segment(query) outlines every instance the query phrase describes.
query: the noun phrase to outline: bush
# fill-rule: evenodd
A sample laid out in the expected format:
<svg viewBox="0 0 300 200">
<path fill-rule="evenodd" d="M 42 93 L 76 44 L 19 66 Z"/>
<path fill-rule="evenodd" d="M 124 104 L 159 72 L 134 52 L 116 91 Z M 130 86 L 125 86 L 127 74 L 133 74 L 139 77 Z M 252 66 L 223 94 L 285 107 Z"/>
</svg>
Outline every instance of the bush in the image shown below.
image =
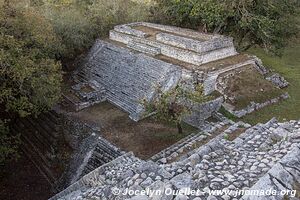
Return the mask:
<svg viewBox="0 0 300 200">
<path fill-rule="evenodd" d="M 156 10 L 163 22 L 187 27 L 215 33 L 226 34 L 233 36 L 237 45 L 239 46 L 240 50 L 246 50 L 254 45 L 258 45 L 262 47 L 267 51 L 280 54 L 287 43 L 289 38 L 293 37 L 299 31 L 299 27 L 297 27 L 296 22 L 299 17 L 299 2 L 294 0 L 273 0 L 269 1 L 263 0 L 259 1 L 247 0 L 201 0 L 157 0 L 157 8 Z"/>
<path fill-rule="evenodd" d="M 56 52 L 60 51 L 59 44 L 59 40 L 50 25 L 45 19 L 32 9 L 19 10 L 11 5 L 7 5 L 0 8 L 2 14 L 0 17 L 0 78 L 0 104 L 4 106 L 7 112 L 17 113 L 22 117 L 32 114 L 37 114 L 52 107 L 58 100 L 60 96 L 61 70 L 61 64 L 55 60 Z"/>
<path fill-rule="evenodd" d="M 109 0 L 111 1 L 103 0 L 97 0 L 92 3 L 88 8 L 89 15 L 94 24 L 97 26 L 97 30 L 101 37 L 102 36 L 107 35 L 108 31 L 118 24 L 122 24 L 131 22 L 144 21 L 148 21 L 150 15 L 149 13 L 150 7 L 150 3 L 146 3 L 143 1 L 121 0 Z"/>
<path fill-rule="evenodd" d="M 78 9 L 74 6 L 57 6 L 45 4 L 42 9 L 45 16 L 49 20 L 52 25 L 55 32 L 60 38 L 63 49 L 61 56 L 62 59 L 73 59 L 91 46 L 95 38 L 96 33 L 95 26 L 90 20 L 88 16 L 85 16 L 83 12 L 78 7 Z"/>
<path fill-rule="evenodd" d="M 8 116 L 13 116 L 24 117 L 32 114 L 36 115 L 51 108 L 60 99 L 60 89 L 62 77 L 61 68 L 61 63 L 55 59 L 61 54 L 61 48 L 60 41 L 53 30 L 52 26 L 47 19 L 38 12 L 30 7 L 20 6 L 18 2 L 10 1 L 2 1 L 0 4 L 0 106 L 1 110 L 0 123 L 0 165 L 14 158 L 17 153 L 17 148 L 19 141 L 19 137 L 10 135 L 9 133 L 8 124 L 4 118 L 8 118 Z"/>
</svg>

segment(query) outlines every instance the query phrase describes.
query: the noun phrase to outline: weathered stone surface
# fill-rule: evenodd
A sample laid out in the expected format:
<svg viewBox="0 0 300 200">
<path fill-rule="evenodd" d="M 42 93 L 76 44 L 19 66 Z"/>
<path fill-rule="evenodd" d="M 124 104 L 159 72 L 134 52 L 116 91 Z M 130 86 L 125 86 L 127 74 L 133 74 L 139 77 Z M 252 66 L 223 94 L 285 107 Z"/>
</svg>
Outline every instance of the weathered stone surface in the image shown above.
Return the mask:
<svg viewBox="0 0 300 200">
<path fill-rule="evenodd" d="M 148 56 L 131 52 L 127 49 L 113 45 L 103 41 L 98 40 L 90 52 L 89 58 L 85 66 L 82 71 L 86 76 L 93 80 L 106 89 L 107 100 L 118 106 L 122 109 L 128 112 L 133 120 L 138 120 L 142 117 L 144 110 L 142 105 L 142 101 L 150 101 L 155 96 L 158 86 L 162 91 L 166 91 L 175 86 L 176 86 L 181 76 L 180 68 L 174 65 L 152 58 Z"/>
<path fill-rule="evenodd" d="M 290 84 L 284 79 L 285 78 L 281 76 L 277 73 L 276 73 L 272 75 L 266 78 L 266 79 L 270 81 L 275 85 L 280 88 L 284 88 L 288 86 Z"/>
<path fill-rule="evenodd" d="M 292 189 L 296 186 L 300 179 L 300 147 L 296 140 L 291 139 L 300 137 L 299 121 L 295 121 L 286 123 L 279 123 L 273 119 L 265 124 L 259 124 L 249 128 L 237 138 L 232 141 L 225 140 L 222 135 L 194 151 L 198 153 L 199 157 L 194 154 L 189 158 L 180 161 L 162 165 L 152 162 L 147 162 L 136 158 L 131 154 L 126 154 L 103 166 L 95 170 L 50 200 L 79 198 L 86 199 L 90 198 L 111 199 L 117 197 L 109 192 L 108 188 L 115 187 L 122 189 L 131 188 L 138 190 L 149 188 L 161 190 L 191 188 L 195 187 L 206 188 L 202 198 L 207 199 L 235 199 L 229 195 L 213 196 L 209 196 L 208 189 L 229 189 L 233 190 L 249 188 L 252 189 L 273 189 L 278 191 L 282 189 Z M 153 196 L 148 199 L 183 199 L 187 196 L 163 196 L 161 194 Z M 279 137 L 275 140 L 270 139 L 273 134 L 279 134 L 280 131 L 286 137 Z M 200 154 L 202 148 L 207 148 L 207 146 L 211 146 L 204 156 Z M 243 196 L 244 199 L 273 199 L 267 197 L 263 198 Z M 226 129 L 232 131 L 237 130 L 232 126 L 241 126 L 241 123 L 237 123 Z M 133 198 L 126 196 L 119 196 L 119 199 L 128 199 Z M 130 177 L 124 179 L 124 172 Z M 134 173 L 126 173 L 129 169 Z M 192 197 L 188 196 L 186 197 L 192 200 Z M 235 198 L 241 198 L 241 195 Z M 138 183 L 136 186 L 134 182 Z"/>
<path fill-rule="evenodd" d="M 137 158 L 131 153 L 124 154 L 114 159 L 110 154 L 110 146 L 99 152 L 97 156 L 107 158 L 108 163 L 102 165 L 84 176 L 65 190 L 55 196 L 51 200 L 62 199 L 66 200 L 77 199 L 158 199 L 164 200 L 179 199 L 192 199 L 196 196 L 158 194 L 153 196 L 134 196 L 114 194 L 114 189 L 124 190 L 129 189 L 140 191 L 148 189 L 164 190 L 171 189 L 196 188 L 204 188 L 200 199 L 235 199 L 228 195 L 214 196 L 209 194 L 208 189 L 230 189 L 234 190 L 252 188 L 256 183 L 263 182 L 262 186 L 278 188 L 292 188 L 295 181 L 299 179 L 299 168 L 291 165 L 299 165 L 297 160 L 300 152 L 296 151 L 286 162 L 282 159 L 285 155 L 289 155 L 294 148 L 298 148 L 300 123 L 296 121 L 280 123 L 273 119 L 267 123 L 253 126 L 240 122 L 236 123 L 215 112 L 220 108 L 222 97 L 209 102 L 201 104 L 191 103 L 194 112 L 189 119 L 191 123 L 202 130 L 190 135 L 155 155 L 150 160 L 146 161 Z M 218 88 L 218 77 L 224 73 L 233 73 L 235 69 L 242 68 L 247 65 L 254 65 L 261 74 L 265 74 L 267 70 L 262 65 L 259 59 L 244 56 L 243 61 L 239 60 L 231 39 L 224 36 L 204 34 L 190 30 L 142 22 L 118 26 L 110 32 L 110 39 L 124 44 L 119 46 L 114 42 L 97 41 L 90 53 L 87 63 L 77 74 L 77 78 L 84 83 L 91 80 L 105 92 L 98 94 L 129 113 L 132 119 L 137 120 L 143 118 L 144 110 L 141 100 L 152 101 L 157 95 L 157 87 L 164 92 L 178 85 L 188 90 L 193 90 L 195 85 L 199 83 L 203 84 L 206 95 Z M 237 115 L 243 115 L 272 103 L 276 103 L 280 99 L 274 99 L 262 104 L 252 103 L 250 107 L 237 113 Z M 235 57 L 236 61 L 223 65 L 214 63 L 213 69 L 208 69 L 202 64 L 226 58 L 231 56 Z M 231 142 L 228 136 L 243 127 L 243 133 Z M 89 98 L 99 98 L 96 93 L 82 94 Z M 221 121 L 211 122 L 204 120 L 212 116 Z M 139 25 L 142 31 L 134 29 Z M 96 166 L 97 162 L 90 162 Z M 218 135 L 211 139 L 214 134 Z"/>
</svg>

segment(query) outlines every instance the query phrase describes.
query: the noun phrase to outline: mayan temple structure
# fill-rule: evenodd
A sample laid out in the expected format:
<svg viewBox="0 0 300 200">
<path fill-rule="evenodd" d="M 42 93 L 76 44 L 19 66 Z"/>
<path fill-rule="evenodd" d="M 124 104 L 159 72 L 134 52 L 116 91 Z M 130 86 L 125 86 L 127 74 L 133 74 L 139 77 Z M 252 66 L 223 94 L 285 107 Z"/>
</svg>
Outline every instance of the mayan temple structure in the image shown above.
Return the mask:
<svg viewBox="0 0 300 200">
<path fill-rule="evenodd" d="M 85 199 L 110 200 L 183 200 L 190 199 L 227 200 L 300 199 L 295 193 L 281 194 L 274 196 L 249 195 L 238 191 L 252 190 L 295 191 L 300 192 L 300 121 L 279 122 L 275 119 L 252 126 L 243 122 L 232 122 L 217 111 L 222 107 L 238 118 L 264 107 L 290 97 L 281 89 L 288 86 L 288 82 L 282 77 L 269 71 L 256 56 L 238 53 L 234 46 L 232 38 L 214 34 L 206 34 L 187 29 L 143 22 L 128 24 L 115 26 L 109 33 L 109 38 L 96 41 L 82 66 L 74 72 L 72 84 L 69 91 L 64 94 L 66 106 L 76 112 L 100 102 L 107 101 L 126 112 L 132 120 L 138 121 L 146 117 L 142 101 L 151 101 L 157 97 L 158 92 L 166 92 L 179 85 L 186 89 L 192 90 L 199 84 L 203 85 L 204 94 L 211 97 L 209 101 L 200 103 L 193 102 L 191 115 L 185 118 L 185 122 L 197 128 L 197 132 L 189 135 L 146 160 L 137 157 L 131 152 L 122 151 L 102 137 L 95 136 L 96 129 L 90 128 L 79 129 L 78 123 L 73 124 L 75 131 L 70 131 L 70 135 L 81 136 L 81 131 L 89 129 L 94 146 L 89 143 L 80 146 L 80 155 L 75 161 L 75 174 L 67 187 L 49 200 L 81 200 Z M 163 191 L 182 189 L 198 190 L 198 194 L 168 194 Z M 135 191 L 160 190 L 162 194 L 123 194 L 127 189 Z M 216 194 L 210 192 L 214 190 L 229 190 L 237 192 Z M 213 117 L 217 120 L 209 121 Z"/>
<path fill-rule="evenodd" d="M 73 87 L 76 99 L 66 95 L 66 98 L 76 111 L 99 102 L 108 101 L 129 113 L 130 118 L 137 121 L 143 118 L 144 109 L 140 102 L 153 100 L 158 91 L 166 92 L 178 85 L 192 88 L 197 84 L 202 84 L 206 95 L 216 92 L 225 98 L 224 106 L 235 115 L 240 117 L 255 110 L 288 97 L 287 94 L 280 93 L 278 87 L 286 87 L 288 83 L 281 77 L 274 75 L 267 77 L 268 71 L 257 57 L 244 54 L 238 54 L 234 46 L 232 38 L 214 34 L 204 34 L 191 30 L 174 27 L 142 22 L 116 26 L 109 34 L 109 39 L 96 41 L 87 58 L 85 63 L 74 75 L 76 83 Z M 241 108 L 234 105 L 237 97 L 246 96 L 240 90 L 247 90 L 251 91 L 259 89 L 265 92 L 271 91 L 276 94 L 272 99 L 268 99 L 261 102 L 255 102 L 255 98 L 247 96 L 248 104 Z M 245 71 L 258 78 L 239 90 L 236 95 L 230 89 L 235 87 L 235 82 L 231 81 L 236 74 L 238 75 Z M 215 102 L 213 107 L 207 108 L 209 112 L 220 108 L 220 103 Z"/>
</svg>

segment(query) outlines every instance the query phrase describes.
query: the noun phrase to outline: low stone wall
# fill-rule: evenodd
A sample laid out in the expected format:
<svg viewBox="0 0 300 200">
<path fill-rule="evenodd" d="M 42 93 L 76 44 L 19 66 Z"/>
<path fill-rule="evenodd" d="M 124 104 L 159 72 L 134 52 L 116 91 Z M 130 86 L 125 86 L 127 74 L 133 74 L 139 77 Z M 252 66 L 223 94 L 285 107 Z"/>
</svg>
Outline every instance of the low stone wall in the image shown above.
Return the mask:
<svg viewBox="0 0 300 200">
<path fill-rule="evenodd" d="M 192 110 L 192 114 L 185 118 L 184 121 L 185 122 L 195 127 L 202 127 L 203 124 L 205 120 L 211 117 L 213 113 L 218 111 L 220 108 L 224 100 L 222 96 L 218 98 L 201 104 L 197 103 L 195 103 L 191 106 Z"/>
<path fill-rule="evenodd" d="M 217 87 L 217 82 L 220 75 L 225 73 L 232 72 L 232 74 L 236 73 L 236 69 L 237 70 L 244 67 L 248 65 L 255 66 L 256 66 L 255 60 L 251 59 L 244 62 L 233 65 L 219 70 L 210 72 L 206 75 L 206 78 L 203 83 L 204 89 L 204 94 L 206 95 L 210 94 L 214 91 L 216 90 L 222 93 L 223 94 L 223 90 Z"/>
<path fill-rule="evenodd" d="M 205 41 L 200 41 L 193 39 L 167 33 L 158 33 L 156 36 L 156 40 L 165 44 L 166 44 L 193 51 L 200 53 L 202 53 L 210 51 L 227 47 L 233 47 L 233 40 L 232 38 L 228 38 L 222 37 L 209 40 Z"/>
<path fill-rule="evenodd" d="M 289 98 L 289 94 L 288 93 L 284 93 L 278 97 L 274 98 L 263 103 L 257 103 L 253 102 L 245 108 L 241 110 L 232 110 L 230 107 L 232 106 L 228 106 L 225 104 L 223 105 L 226 110 L 235 116 L 239 118 L 244 116 L 253 112 L 269 105 L 271 105 L 277 103 L 281 100 L 283 100 Z"/>
<path fill-rule="evenodd" d="M 276 87 L 280 88 L 284 88 L 288 86 L 289 84 L 285 79 L 285 78 L 281 76 L 277 73 L 271 75 L 267 77 L 266 76 L 266 80 L 271 81 Z"/>
<path fill-rule="evenodd" d="M 144 26 L 160 30 L 166 32 L 168 32 L 184 36 L 194 38 L 201 40 L 208 40 L 220 37 L 222 37 L 221 35 L 211 34 L 206 34 L 191 30 L 192 29 L 187 29 L 173 26 L 169 26 L 165 25 L 157 24 L 145 22 L 138 22 L 129 24 L 128 25 L 132 27 L 137 26 Z"/>
<path fill-rule="evenodd" d="M 194 51 L 173 46 L 156 41 L 138 37 L 135 36 L 122 33 L 113 30 L 111 31 L 110 32 L 110 39 L 116 41 L 126 44 L 130 43 L 132 41 L 137 41 L 140 43 L 142 43 L 153 47 L 160 48 L 161 54 L 169 57 L 189 63 L 196 65 L 200 65 L 206 63 L 219 59 L 225 58 L 231 56 L 236 55 L 237 53 L 234 47 L 235 46 L 230 46 L 222 48 L 217 48 L 213 50 L 206 52 L 199 53 Z"/>
<path fill-rule="evenodd" d="M 132 35 L 139 37 L 145 38 L 147 35 L 147 34 L 141 31 L 133 29 L 130 26 L 126 25 L 117 25 L 119 26 L 115 26 L 114 29 L 115 30 L 119 32 L 127 34 Z"/>
</svg>

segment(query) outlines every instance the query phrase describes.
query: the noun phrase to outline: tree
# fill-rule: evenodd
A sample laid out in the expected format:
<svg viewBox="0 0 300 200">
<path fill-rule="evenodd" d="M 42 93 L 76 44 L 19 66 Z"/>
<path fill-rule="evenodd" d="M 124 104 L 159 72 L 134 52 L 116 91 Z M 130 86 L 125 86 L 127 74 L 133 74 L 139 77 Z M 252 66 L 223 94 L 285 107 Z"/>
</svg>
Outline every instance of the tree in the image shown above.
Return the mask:
<svg viewBox="0 0 300 200">
<path fill-rule="evenodd" d="M 57 37 L 48 21 L 36 11 L 30 8 L 19 6 L 16 2 L 8 1 L 0 3 L 0 106 L 1 110 L 0 121 L 0 163 L 3 163 L 13 156 L 16 156 L 18 140 L 18 137 L 12 136 L 9 132 L 7 120 L 17 117 L 24 117 L 30 115 L 36 115 L 51 108 L 60 98 L 60 88 L 62 79 L 61 64 L 56 59 L 60 53 L 60 41 Z"/>
<path fill-rule="evenodd" d="M 192 105 L 188 102 L 192 101 L 194 103 L 202 103 L 210 98 L 203 95 L 203 89 L 201 85 L 196 85 L 195 90 L 191 91 L 187 89 L 182 88 L 182 87 L 178 85 L 174 88 L 166 92 L 158 91 L 159 96 L 152 101 L 148 102 L 147 103 L 144 99 L 143 104 L 146 109 L 146 115 L 154 114 L 154 118 L 161 121 L 171 122 L 176 124 L 178 131 L 178 133 L 183 134 L 182 123 L 183 119 L 192 112 Z"/>
<path fill-rule="evenodd" d="M 278 54 L 282 52 L 283 47 L 285 47 L 289 38 L 294 36 L 299 32 L 296 22 L 299 15 L 299 2 L 295 0 L 200 0 L 173 0 L 169 1 L 165 0 L 157 0 L 158 6 L 163 8 L 163 15 L 167 20 L 167 22 L 176 25 L 188 27 L 204 31 L 230 35 L 234 37 L 237 45 L 242 51 L 246 50 L 254 45 L 258 45 L 262 47 L 266 50 Z"/>
<path fill-rule="evenodd" d="M 14 8 L 9 5 L 5 5 L 1 10 L 3 14 L 0 19 L 0 84 L 0 104 L 5 106 L 7 112 L 12 112 L 17 113 L 23 117 L 32 114 L 37 114 L 52 107 L 60 99 L 60 86 L 62 78 L 61 71 L 61 63 L 55 60 L 56 54 L 58 50 L 59 42 L 52 29 L 45 19 L 32 10 L 25 10 L 20 11 Z"/>
</svg>

